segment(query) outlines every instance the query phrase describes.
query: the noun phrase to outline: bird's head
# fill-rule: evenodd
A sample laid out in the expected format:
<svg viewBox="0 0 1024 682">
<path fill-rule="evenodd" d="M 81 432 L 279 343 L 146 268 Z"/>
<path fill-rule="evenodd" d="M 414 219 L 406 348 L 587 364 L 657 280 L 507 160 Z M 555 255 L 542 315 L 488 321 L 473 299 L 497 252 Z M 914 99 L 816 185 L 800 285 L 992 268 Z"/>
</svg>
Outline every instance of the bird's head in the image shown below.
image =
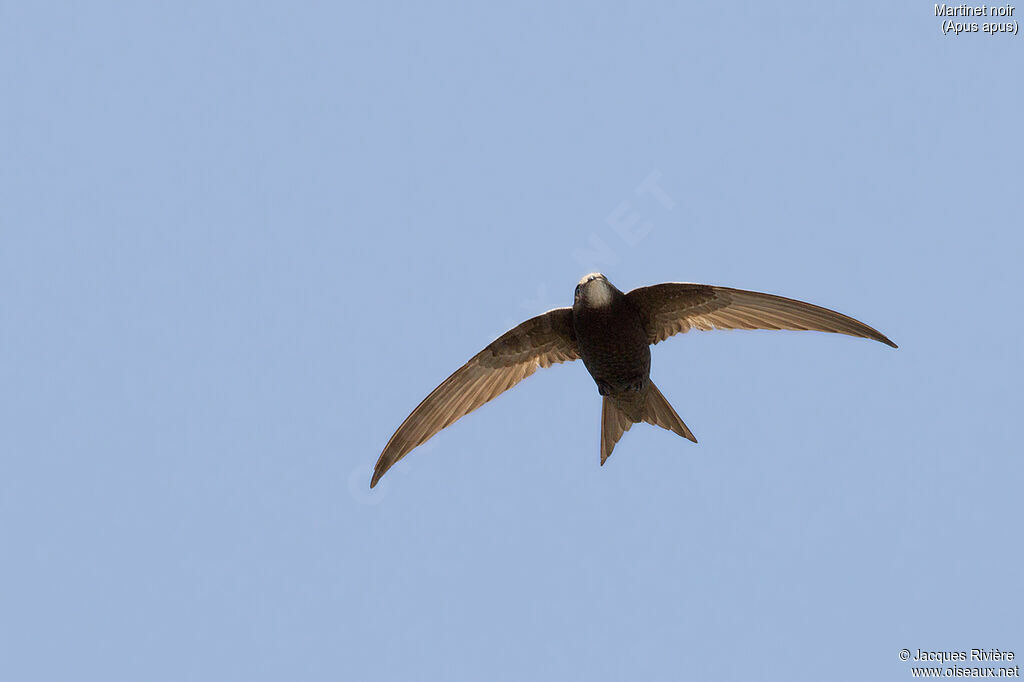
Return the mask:
<svg viewBox="0 0 1024 682">
<path fill-rule="evenodd" d="M 622 295 L 608 280 L 602 273 L 591 273 L 582 278 L 575 289 L 574 305 L 584 305 L 588 307 L 600 307 L 610 304 L 616 294 Z"/>
</svg>

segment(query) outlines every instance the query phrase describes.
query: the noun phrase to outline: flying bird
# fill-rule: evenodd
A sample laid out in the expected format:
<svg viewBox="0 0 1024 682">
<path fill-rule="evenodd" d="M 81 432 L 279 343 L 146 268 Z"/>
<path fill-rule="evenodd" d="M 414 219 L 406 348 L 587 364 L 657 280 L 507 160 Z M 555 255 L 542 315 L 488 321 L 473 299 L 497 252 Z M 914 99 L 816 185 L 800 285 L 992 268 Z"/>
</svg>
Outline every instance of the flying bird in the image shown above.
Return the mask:
<svg viewBox="0 0 1024 682">
<path fill-rule="evenodd" d="M 846 315 L 801 301 L 763 293 L 692 283 L 662 283 L 622 293 L 603 274 L 593 273 L 582 278 L 576 287 L 573 306 L 554 309 L 525 321 L 499 337 L 433 390 L 409 415 L 387 443 L 376 464 L 370 485 L 374 487 L 385 473 L 405 455 L 443 429 L 533 374 L 539 368 L 581 359 L 603 397 L 600 452 L 602 466 L 621 437 L 634 423 L 645 422 L 664 428 L 696 443 L 696 438 L 650 379 L 650 346 L 687 330 L 737 329 L 816 330 L 872 339 L 896 348 L 896 344 L 876 330 Z"/>
</svg>

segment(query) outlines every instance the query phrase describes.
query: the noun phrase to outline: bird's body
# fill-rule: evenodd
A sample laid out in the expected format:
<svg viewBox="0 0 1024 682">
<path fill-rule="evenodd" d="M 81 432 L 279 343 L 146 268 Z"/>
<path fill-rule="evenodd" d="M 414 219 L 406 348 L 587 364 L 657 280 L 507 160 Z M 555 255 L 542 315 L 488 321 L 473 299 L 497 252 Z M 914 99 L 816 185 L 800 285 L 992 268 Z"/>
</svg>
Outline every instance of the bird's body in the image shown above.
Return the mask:
<svg viewBox="0 0 1024 682">
<path fill-rule="evenodd" d="M 601 395 L 617 396 L 638 391 L 649 379 L 651 361 L 650 346 L 637 309 L 621 292 L 605 280 L 601 282 L 592 280 L 582 284 L 572 307 L 573 324 L 581 359 L 598 386 Z"/>
<path fill-rule="evenodd" d="M 696 438 L 650 379 L 651 359 L 650 346 L 691 328 L 819 330 L 869 338 L 897 347 L 888 338 L 863 323 L 831 310 L 787 298 L 736 289 L 688 283 L 669 283 L 639 288 L 624 294 L 598 272 L 584 277 L 577 286 L 573 308 L 557 308 L 522 323 L 493 342 L 437 387 L 407 418 L 388 442 L 376 465 L 370 487 L 399 459 L 442 429 L 544 366 L 581 358 L 603 397 L 600 464 L 604 463 L 625 430 L 642 421 L 663 427 L 695 442 Z"/>
<path fill-rule="evenodd" d="M 650 379 L 651 358 L 650 343 L 641 312 L 637 305 L 601 275 L 596 273 L 583 278 L 577 288 L 572 309 L 573 324 L 579 355 L 602 395 L 601 464 L 605 462 L 621 435 L 635 423 L 645 421 L 665 428 L 696 442 L 695 438 Z"/>
</svg>

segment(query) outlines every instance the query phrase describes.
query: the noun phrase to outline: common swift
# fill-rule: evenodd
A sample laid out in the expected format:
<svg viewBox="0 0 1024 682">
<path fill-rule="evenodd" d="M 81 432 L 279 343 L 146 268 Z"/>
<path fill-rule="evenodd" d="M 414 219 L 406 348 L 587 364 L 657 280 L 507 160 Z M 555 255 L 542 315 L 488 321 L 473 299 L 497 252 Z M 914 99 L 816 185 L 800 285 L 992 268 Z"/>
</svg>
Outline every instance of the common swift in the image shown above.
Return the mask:
<svg viewBox="0 0 1024 682">
<path fill-rule="evenodd" d="M 692 283 L 663 283 L 622 293 L 601 273 L 586 275 L 576 287 L 573 306 L 554 309 L 525 321 L 495 340 L 431 392 L 409 415 L 388 442 L 376 464 L 370 486 L 374 487 L 382 476 L 405 455 L 444 428 L 520 382 L 540 368 L 581 358 L 603 398 L 601 433 L 601 465 L 605 462 L 623 433 L 641 421 L 665 428 L 696 443 L 696 438 L 650 379 L 650 346 L 687 330 L 738 329 L 817 330 L 873 339 L 895 348 L 896 344 L 876 330 L 846 315 L 801 301 L 763 293 Z"/>
</svg>

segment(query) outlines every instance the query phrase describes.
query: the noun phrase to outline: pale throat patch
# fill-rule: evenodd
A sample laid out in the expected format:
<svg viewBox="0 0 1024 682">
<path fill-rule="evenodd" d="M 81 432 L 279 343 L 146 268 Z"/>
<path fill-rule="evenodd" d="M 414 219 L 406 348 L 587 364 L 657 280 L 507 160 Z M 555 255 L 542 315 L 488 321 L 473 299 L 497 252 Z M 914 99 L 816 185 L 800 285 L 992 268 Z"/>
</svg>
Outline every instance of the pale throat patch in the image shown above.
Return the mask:
<svg viewBox="0 0 1024 682">
<path fill-rule="evenodd" d="M 586 295 L 589 303 L 594 306 L 601 307 L 607 306 L 611 304 L 613 300 L 612 291 L 610 286 L 603 282 L 597 282 L 587 287 Z"/>
</svg>

